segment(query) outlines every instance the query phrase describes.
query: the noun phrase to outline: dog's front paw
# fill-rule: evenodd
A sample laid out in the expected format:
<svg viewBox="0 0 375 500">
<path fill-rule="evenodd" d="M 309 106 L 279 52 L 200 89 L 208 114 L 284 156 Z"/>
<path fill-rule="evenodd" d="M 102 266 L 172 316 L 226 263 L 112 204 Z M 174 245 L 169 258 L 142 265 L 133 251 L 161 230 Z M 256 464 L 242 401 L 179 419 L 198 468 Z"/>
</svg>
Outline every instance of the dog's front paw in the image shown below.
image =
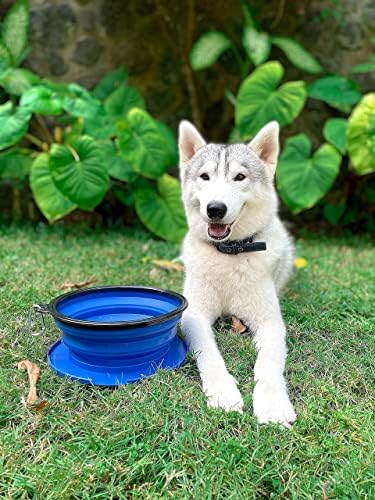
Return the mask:
<svg viewBox="0 0 375 500">
<path fill-rule="evenodd" d="M 244 404 L 240 393 L 237 387 L 236 380 L 231 375 L 227 374 L 224 376 L 217 376 L 206 378 L 203 382 L 203 390 L 208 399 L 207 403 L 210 408 L 221 408 L 227 411 L 236 411 L 243 414 L 243 408 Z"/>
<path fill-rule="evenodd" d="M 257 418 L 259 423 L 279 423 L 289 428 L 296 419 L 296 414 L 290 401 L 286 390 L 283 386 L 279 387 L 273 387 L 267 383 L 258 382 L 255 387 L 253 397 L 253 409 L 254 413 Z"/>
</svg>

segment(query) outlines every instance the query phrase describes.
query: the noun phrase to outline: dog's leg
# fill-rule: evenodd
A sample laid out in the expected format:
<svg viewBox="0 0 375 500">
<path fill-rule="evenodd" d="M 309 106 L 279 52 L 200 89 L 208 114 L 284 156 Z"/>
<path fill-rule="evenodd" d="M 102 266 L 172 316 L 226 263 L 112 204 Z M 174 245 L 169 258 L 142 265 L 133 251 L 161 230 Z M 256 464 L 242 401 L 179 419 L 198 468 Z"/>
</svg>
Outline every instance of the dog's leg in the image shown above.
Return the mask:
<svg viewBox="0 0 375 500">
<path fill-rule="evenodd" d="M 183 316 L 182 323 L 182 329 L 191 352 L 195 354 L 197 364 L 202 382 L 204 392 L 208 399 L 208 407 L 222 408 L 228 411 L 234 410 L 242 413 L 243 407 L 243 401 L 235 380 L 229 373 L 215 341 L 211 326 L 217 316 L 213 313 L 203 314 L 199 311 L 203 308 L 190 303 L 189 308 Z"/>
<path fill-rule="evenodd" d="M 253 407 L 254 413 L 260 423 L 280 423 L 288 427 L 295 421 L 296 415 L 288 396 L 287 388 L 284 373 L 287 349 L 286 344 L 286 329 L 283 321 L 275 288 L 270 279 L 263 287 L 248 295 L 252 303 L 247 302 L 248 312 L 246 315 L 246 308 L 236 313 L 246 322 L 255 333 L 255 342 L 258 354 L 254 369 L 254 378 L 256 383 L 253 396 Z"/>
</svg>

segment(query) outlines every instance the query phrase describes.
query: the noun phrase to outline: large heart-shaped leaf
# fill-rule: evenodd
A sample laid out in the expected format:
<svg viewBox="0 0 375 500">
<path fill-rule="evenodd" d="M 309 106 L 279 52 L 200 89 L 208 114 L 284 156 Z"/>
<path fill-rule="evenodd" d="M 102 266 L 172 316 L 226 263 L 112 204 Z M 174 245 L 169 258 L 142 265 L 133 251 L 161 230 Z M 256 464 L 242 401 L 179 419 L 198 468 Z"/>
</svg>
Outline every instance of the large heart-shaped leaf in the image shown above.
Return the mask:
<svg viewBox="0 0 375 500">
<path fill-rule="evenodd" d="M 351 160 L 352 168 L 357 175 L 363 175 L 371 173 L 375 171 L 375 93 L 371 93 L 364 96 L 360 103 L 354 109 L 348 121 L 347 139 L 349 156 Z"/>
<path fill-rule="evenodd" d="M 29 70 L 21 68 L 10 68 L 4 73 L 0 77 L 0 86 L 4 88 L 8 93 L 16 96 L 20 96 L 34 85 L 36 85 L 40 81 L 39 77 Z"/>
<path fill-rule="evenodd" d="M 31 113 L 21 107 L 14 107 L 12 103 L 10 101 L 0 106 L 0 150 L 17 143 L 27 131 L 28 127 L 28 123 L 31 116 Z"/>
<path fill-rule="evenodd" d="M 324 70 L 316 59 L 301 45 L 292 39 L 287 37 L 272 37 L 272 43 L 282 50 L 287 57 L 294 66 L 304 71 L 315 74 L 320 73 Z"/>
<path fill-rule="evenodd" d="M 243 140 L 247 140 L 255 135 L 259 129 L 270 121 L 275 120 L 279 122 L 280 126 L 284 126 L 292 122 L 301 111 L 304 105 L 306 97 L 306 92 L 304 82 L 300 81 L 286 83 L 278 87 L 284 73 L 283 67 L 277 61 L 273 61 L 264 64 L 256 69 L 250 76 L 245 79 L 240 88 L 237 97 L 235 110 L 236 126 L 240 133 Z"/>
<path fill-rule="evenodd" d="M 118 140 L 119 148 L 127 162 L 131 165 L 134 171 L 146 177 L 155 178 L 159 177 L 165 172 L 169 165 L 169 153 L 167 144 L 164 138 L 161 134 L 155 120 L 144 110 L 133 108 L 127 115 L 127 119 L 123 121 L 118 121 Z"/>
<path fill-rule="evenodd" d="M 102 200 L 108 188 L 109 177 L 108 176 L 108 169 L 102 149 L 97 144 L 94 139 L 87 136 L 82 136 L 72 143 L 72 145 L 53 145 L 50 152 L 50 165 L 53 181 L 62 193 L 81 208 L 91 210 L 95 208 Z"/>
<path fill-rule="evenodd" d="M 43 115 L 57 115 L 63 113 L 62 100 L 59 93 L 45 86 L 37 85 L 24 92 L 21 98 L 20 103 L 21 106 L 31 112 Z"/>
<path fill-rule="evenodd" d="M 137 177 L 137 175 L 127 161 L 123 154 L 117 150 L 116 145 L 110 140 L 108 140 L 103 142 L 100 146 L 103 152 L 106 162 L 109 167 L 109 175 L 114 178 L 122 181 L 132 183 Z"/>
<path fill-rule="evenodd" d="M 121 118 L 125 116 L 129 110 L 135 107 L 145 109 L 145 103 L 142 97 L 136 89 L 130 86 L 126 85 L 122 85 L 114 91 L 104 102 L 104 107 L 107 113 L 111 116 L 115 118 Z"/>
<path fill-rule="evenodd" d="M 29 11 L 28 0 L 18 0 L 8 12 L 4 20 L 2 27 L 2 39 L 9 51 L 14 65 L 18 65 L 24 58 L 27 54 L 27 44 L 29 21 Z"/>
<path fill-rule="evenodd" d="M 103 77 L 95 87 L 92 92 L 94 97 L 100 100 L 104 100 L 106 98 L 122 85 L 126 83 L 128 77 L 128 73 L 125 67 L 121 65 L 121 67 L 114 71 L 109 73 Z"/>
<path fill-rule="evenodd" d="M 0 176 L 4 179 L 9 180 L 13 182 L 25 179 L 29 173 L 32 161 L 28 151 L 20 148 L 15 148 L 7 151 L 0 153 Z"/>
<path fill-rule="evenodd" d="M 270 53 L 271 47 L 270 37 L 267 33 L 259 32 L 254 28 L 250 26 L 245 25 L 243 32 L 242 39 L 242 43 L 251 61 L 257 66 L 265 62 L 268 58 Z"/>
<path fill-rule="evenodd" d="M 207 68 L 216 62 L 221 55 L 227 50 L 232 47 L 232 43 L 224 33 L 217 31 L 210 31 L 205 33 L 196 41 L 191 50 L 190 55 L 190 64 L 194 70 L 201 70 Z"/>
<path fill-rule="evenodd" d="M 341 160 L 341 156 L 335 148 L 328 144 L 323 144 L 311 157 L 311 142 L 305 134 L 300 134 L 289 138 L 286 142 L 285 147 L 281 155 L 276 173 L 277 185 L 282 199 L 293 213 L 297 213 L 313 206 L 329 191 L 338 174 Z"/>
<path fill-rule="evenodd" d="M 347 146 L 346 139 L 347 124 L 347 120 L 343 118 L 332 118 L 327 120 L 324 126 L 323 130 L 323 134 L 325 138 L 328 142 L 332 144 L 343 154 L 345 154 Z"/>
<path fill-rule="evenodd" d="M 51 223 L 63 217 L 75 209 L 78 206 L 71 201 L 58 189 L 53 181 L 50 169 L 50 159 L 48 153 L 41 153 L 34 161 L 31 168 L 30 183 L 31 187 L 36 203 L 40 210 L 47 219 Z"/>
<path fill-rule="evenodd" d="M 135 195 L 136 211 L 138 216 L 144 225 L 152 232 L 165 240 L 179 242 L 184 236 L 187 229 L 185 216 L 182 201 L 180 183 L 174 178 L 166 174 L 157 180 L 156 185 L 156 190 L 148 181 L 139 182 L 136 188 Z"/>
<path fill-rule="evenodd" d="M 343 112 L 349 112 L 354 104 L 356 104 L 361 98 L 361 93 L 357 83 L 347 78 L 335 75 L 334 75 L 321 78 L 315 81 L 308 86 L 308 96 L 325 102 L 331 106 Z"/>
</svg>

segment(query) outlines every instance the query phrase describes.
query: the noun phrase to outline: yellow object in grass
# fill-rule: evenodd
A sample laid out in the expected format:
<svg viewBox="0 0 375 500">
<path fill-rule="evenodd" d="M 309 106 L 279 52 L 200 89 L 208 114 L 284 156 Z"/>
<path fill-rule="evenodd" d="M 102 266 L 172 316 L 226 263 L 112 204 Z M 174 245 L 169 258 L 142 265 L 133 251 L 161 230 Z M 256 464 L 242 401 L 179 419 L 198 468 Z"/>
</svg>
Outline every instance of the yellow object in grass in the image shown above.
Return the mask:
<svg viewBox="0 0 375 500">
<path fill-rule="evenodd" d="M 298 269 L 300 269 L 306 267 L 308 263 L 307 264 L 307 260 L 301 257 L 296 257 L 294 261 L 294 266 Z"/>
</svg>

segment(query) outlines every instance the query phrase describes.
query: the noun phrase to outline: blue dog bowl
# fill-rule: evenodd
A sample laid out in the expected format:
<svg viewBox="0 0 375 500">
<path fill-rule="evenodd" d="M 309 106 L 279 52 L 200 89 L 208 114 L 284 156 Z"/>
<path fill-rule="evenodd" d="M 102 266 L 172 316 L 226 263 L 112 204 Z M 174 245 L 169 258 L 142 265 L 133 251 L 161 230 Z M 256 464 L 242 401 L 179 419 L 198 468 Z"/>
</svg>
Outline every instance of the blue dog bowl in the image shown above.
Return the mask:
<svg viewBox="0 0 375 500">
<path fill-rule="evenodd" d="M 104 386 L 117 386 L 137 381 L 142 378 L 153 375 L 158 368 L 175 369 L 184 362 L 187 351 L 185 343 L 176 335 L 178 322 L 187 306 L 187 300 L 178 293 L 155 288 L 135 286 L 105 286 L 79 290 L 61 295 L 48 304 L 45 312 L 49 312 L 62 333 L 62 338 L 50 347 L 48 355 L 50 366 L 59 376 L 67 376 L 83 383 Z"/>
</svg>

